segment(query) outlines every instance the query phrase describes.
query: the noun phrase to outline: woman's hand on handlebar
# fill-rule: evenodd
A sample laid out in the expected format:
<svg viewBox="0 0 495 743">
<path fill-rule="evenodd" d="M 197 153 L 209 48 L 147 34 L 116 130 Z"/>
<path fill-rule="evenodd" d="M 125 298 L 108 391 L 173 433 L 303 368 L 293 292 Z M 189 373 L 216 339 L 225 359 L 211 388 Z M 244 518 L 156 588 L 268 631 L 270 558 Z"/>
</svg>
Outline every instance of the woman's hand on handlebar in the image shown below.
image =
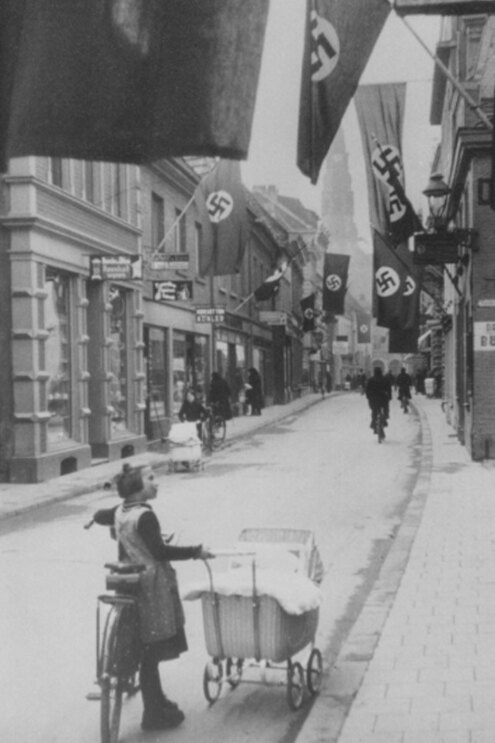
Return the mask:
<svg viewBox="0 0 495 743">
<path fill-rule="evenodd" d="M 209 550 L 210 549 L 202 546 L 201 547 L 199 555 L 199 559 L 205 560 L 212 559 L 216 557 L 216 555 Z"/>
</svg>

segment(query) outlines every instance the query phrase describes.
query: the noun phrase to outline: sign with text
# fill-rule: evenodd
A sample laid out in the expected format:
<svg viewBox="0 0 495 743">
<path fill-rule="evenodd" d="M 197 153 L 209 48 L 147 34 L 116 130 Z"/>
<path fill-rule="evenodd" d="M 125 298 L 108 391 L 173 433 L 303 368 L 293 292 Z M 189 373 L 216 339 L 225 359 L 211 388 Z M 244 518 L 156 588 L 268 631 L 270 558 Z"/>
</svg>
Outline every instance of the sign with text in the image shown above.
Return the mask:
<svg viewBox="0 0 495 743">
<path fill-rule="evenodd" d="M 179 253 L 175 254 L 169 254 L 157 255 L 151 259 L 150 266 L 153 270 L 188 270 L 190 265 L 189 254 L 185 253 Z"/>
<path fill-rule="evenodd" d="M 269 325 L 282 325 L 286 326 L 288 320 L 286 312 L 282 311 L 261 311 L 259 314 L 260 321 L 265 323 Z"/>
<path fill-rule="evenodd" d="M 474 322 L 474 351 L 495 351 L 495 322 Z"/>
<path fill-rule="evenodd" d="M 153 281 L 153 299 L 158 302 L 163 301 L 185 301 L 193 299 L 193 281 L 185 281 L 165 280 L 163 281 Z"/>
<path fill-rule="evenodd" d="M 206 306 L 204 307 L 196 307 L 196 323 L 225 323 L 225 307 L 214 307 Z"/>
<path fill-rule="evenodd" d="M 396 0 L 394 8 L 399 15 L 418 14 L 453 15 L 464 15 L 486 13 L 495 13 L 495 0 Z"/>
<path fill-rule="evenodd" d="M 98 255 L 90 256 L 90 279 L 98 281 L 105 280 L 142 280 L 142 256 L 119 255 L 111 256 L 100 256 Z"/>
</svg>

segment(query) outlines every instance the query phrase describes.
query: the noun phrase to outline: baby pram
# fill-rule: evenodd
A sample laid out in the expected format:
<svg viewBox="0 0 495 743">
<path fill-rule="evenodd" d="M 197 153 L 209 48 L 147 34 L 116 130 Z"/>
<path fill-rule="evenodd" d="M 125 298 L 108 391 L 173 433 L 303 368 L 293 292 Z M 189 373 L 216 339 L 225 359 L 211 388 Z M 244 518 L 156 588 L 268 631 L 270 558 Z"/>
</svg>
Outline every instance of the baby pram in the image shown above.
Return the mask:
<svg viewBox="0 0 495 743">
<path fill-rule="evenodd" d="M 323 578 L 322 566 L 312 532 L 298 529 L 247 529 L 242 531 L 235 550 L 227 553 L 230 557 L 230 568 L 222 576 L 214 575 L 206 562 L 210 583 L 185 594 L 184 599 L 201 598 L 206 647 L 211 659 L 206 665 L 203 678 L 204 695 L 211 705 L 218 699 L 224 681 L 234 688 L 242 681 L 249 683 L 266 683 L 265 672 L 267 668 L 284 673 L 288 705 L 297 710 L 302 704 L 306 688 L 312 696 L 317 694 L 321 685 L 322 657 L 320 650 L 315 647 L 315 636 L 318 624 L 321 593 L 317 585 Z M 251 667 L 262 668 L 262 681 L 243 679 L 243 672 Z M 304 667 L 294 656 L 309 646 L 310 650 Z M 284 585 L 294 589 L 284 596 Z"/>
<path fill-rule="evenodd" d="M 201 445 L 201 441 L 198 435 L 196 423 L 192 422 L 175 423 L 171 427 L 167 439 L 170 445 L 170 450 L 169 471 L 174 472 L 181 463 L 187 471 L 199 470 L 203 465 Z"/>
</svg>

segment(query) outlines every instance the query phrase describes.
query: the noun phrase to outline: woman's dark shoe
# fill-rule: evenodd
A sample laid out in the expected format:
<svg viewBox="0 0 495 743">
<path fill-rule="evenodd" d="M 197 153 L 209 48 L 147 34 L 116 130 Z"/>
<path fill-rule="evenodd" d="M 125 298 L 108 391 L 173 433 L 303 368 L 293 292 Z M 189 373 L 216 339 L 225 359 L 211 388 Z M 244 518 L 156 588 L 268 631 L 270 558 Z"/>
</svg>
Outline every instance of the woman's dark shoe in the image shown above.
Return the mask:
<svg viewBox="0 0 495 743">
<path fill-rule="evenodd" d="M 164 709 L 158 714 L 151 715 L 144 712 L 141 725 L 142 730 L 152 730 L 171 729 L 176 727 L 182 723 L 185 718 L 184 713 L 177 708 L 173 709 L 169 707 Z"/>
<path fill-rule="evenodd" d="M 174 702 L 165 696 L 163 696 L 162 705 L 163 709 L 168 710 L 172 710 L 181 711 L 179 708 L 178 704 Z"/>
</svg>

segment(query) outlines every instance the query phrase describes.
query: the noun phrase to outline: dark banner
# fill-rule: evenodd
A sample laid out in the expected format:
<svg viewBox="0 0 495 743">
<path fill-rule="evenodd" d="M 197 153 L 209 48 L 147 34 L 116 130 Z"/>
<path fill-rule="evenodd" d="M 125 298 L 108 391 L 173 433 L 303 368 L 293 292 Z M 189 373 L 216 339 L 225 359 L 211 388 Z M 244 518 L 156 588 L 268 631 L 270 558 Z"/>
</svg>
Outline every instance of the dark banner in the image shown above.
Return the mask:
<svg viewBox="0 0 495 743">
<path fill-rule="evenodd" d="M 350 256 L 346 255 L 327 253 L 324 257 L 324 270 L 323 285 L 322 304 L 323 310 L 335 315 L 340 315 L 344 314 L 344 304 L 347 287 Z"/>
<path fill-rule="evenodd" d="M 389 83 L 360 86 L 356 92 L 355 101 L 365 156 L 371 227 L 386 236 L 393 245 L 406 241 L 414 232 L 421 230 L 421 224 L 405 193 L 404 184 L 404 171 L 402 157 L 402 131 L 405 105 L 406 83 Z"/>
<path fill-rule="evenodd" d="M 366 313 L 358 313 L 357 318 L 357 343 L 367 344 L 371 342 L 371 316 Z"/>
<path fill-rule="evenodd" d="M 307 10 L 300 99 L 297 164 L 302 173 L 310 178 L 312 184 L 317 182 L 321 166 L 340 125 L 341 120 L 358 85 L 361 76 L 391 8 L 385 0 L 307 0 Z"/>
<path fill-rule="evenodd" d="M 417 345 L 418 343 L 419 328 L 417 326 L 410 329 L 390 329 L 389 336 L 388 349 L 389 353 L 416 353 L 418 349 Z"/>
<path fill-rule="evenodd" d="M 316 326 L 315 323 L 316 318 L 315 309 L 315 293 L 313 293 L 305 297 L 300 300 L 300 304 L 303 317 L 303 326 L 302 328 L 303 332 L 309 332 L 314 331 Z"/>
<path fill-rule="evenodd" d="M 3 172 L 9 156 L 34 155 L 138 163 L 187 154 L 245 159 L 248 152 L 269 0 L 188 0 L 147 1 L 125 0 L 2 0 L 0 13 L 0 163 Z"/>
<path fill-rule="evenodd" d="M 413 264 L 412 254 L 404 244 L 400 245 L 397 249 L 393 249 L 387 241 L 375 230 L 373 234 L 374 254 L 374 312 L 378 325 L 385 328 L 401 330 L 417 328 L 419 319 L 419 297 L 420 291 L 421 269 Z"/>
<path fill-rule="evenodd" d="M 196 191 L 196 201 L 201 219 L 202 230 L 201 241 L 199 248 L 199 272 L 202 277 L 207 274 L 220 275 L 229 275 L 237 273 L 240 269 L 249 234 L 247 214 L 246 193 L 242 182 L 239 162 L 230 160 L 221 160 L 210 173 L 203 178 Z"/>
</svg>

